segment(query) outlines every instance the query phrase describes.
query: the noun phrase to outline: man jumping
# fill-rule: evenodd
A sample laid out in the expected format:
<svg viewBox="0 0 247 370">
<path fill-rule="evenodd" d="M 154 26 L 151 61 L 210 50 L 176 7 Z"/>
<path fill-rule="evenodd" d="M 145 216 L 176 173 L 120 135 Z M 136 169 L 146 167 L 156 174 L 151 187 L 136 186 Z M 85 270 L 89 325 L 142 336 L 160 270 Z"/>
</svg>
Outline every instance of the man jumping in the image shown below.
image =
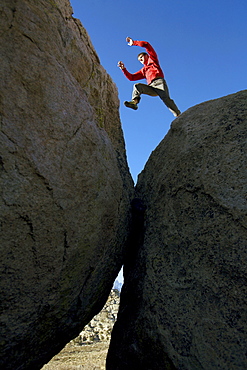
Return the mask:
<svg viewBox="0 0 247 370">
<path fill-rule="evenodd" d="M 175 117 L 178 117 L 181 113 L 175 103 L 170 97 L 168 88 L 166 82 L 164 78 L 164 74 L 160 66 L 157 54 L 153 48 L 148 42 L 144 41 L 135 41 L 131 38 L 127 36 L 126 40 L 129 46 L 133 45 L 142 47 L 146 48 L 146 52 L 141 52 L 138 56 L 138 60 L 143 64 L 143 68 L 133 74 L 129 73 L 125 67 L 124 63 L 120 60 L 118 63 L 119 68 L 123 71 L 124 75 L 131 81 L 135 81 L 140 80 L 146 78 L 148 85 L 140 83 L 135 84 L 133 88 L 132 99 L 131 101 L 125 101 L 124 103 L 126 107 L 136 110 L 138 109 L 138 104 L 141 99 L 141 94 L 145 94 L 151 96 L 159 96 Z"/>
</svg>

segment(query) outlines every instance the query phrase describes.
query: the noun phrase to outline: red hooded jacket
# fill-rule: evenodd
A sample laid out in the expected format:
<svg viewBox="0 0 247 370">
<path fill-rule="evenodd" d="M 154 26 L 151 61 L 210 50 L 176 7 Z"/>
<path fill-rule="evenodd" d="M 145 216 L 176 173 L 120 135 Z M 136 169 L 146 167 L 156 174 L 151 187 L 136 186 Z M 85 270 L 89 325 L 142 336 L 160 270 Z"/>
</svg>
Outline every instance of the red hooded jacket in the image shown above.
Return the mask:
<svg viewBox="0 0 247 370">
<path fill-rule="evenodd" d="M 146 48 L 146 52 L 147 52 L 149 57 L 147 62 L 148 63 L 144 65 L 142 69 L 137 72 L 133 74 L 129 73 L 125 67 L 122 71 L 125 75 L 130 81 L 134 81 L 146 78 L 147 82 L 147 84 L 150 84 L 154 79 L 159 78 L 164 78 L 164 74 L 159 64 L 158 57 L 155 51 L 151 45 L 148 42 L 144 41 L 133 41 L 133 45 L 134 45 Z"/>
</svg>

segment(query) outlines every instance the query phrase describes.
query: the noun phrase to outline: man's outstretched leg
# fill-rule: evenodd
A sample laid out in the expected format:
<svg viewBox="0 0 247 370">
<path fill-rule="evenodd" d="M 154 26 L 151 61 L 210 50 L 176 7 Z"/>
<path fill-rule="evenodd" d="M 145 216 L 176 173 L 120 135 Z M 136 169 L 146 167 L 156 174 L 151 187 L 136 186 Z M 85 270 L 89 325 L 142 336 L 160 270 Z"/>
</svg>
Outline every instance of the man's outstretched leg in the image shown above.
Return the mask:
<svg viewBox="0 0 247 370">
<path fill-rule="evenodd" d="M 165 80 L 163 79 L 156 79 L 150 84 L 159 96 L 175 117 L 178 117 L 181 113 L 180 111 L 173 100 L 171 99 L 169 95 L 169 91 Z"/>
<path fill-rule="evenodd" d="M 170 98 L 162 99 L 166 105 L 173 114 L 176 118 L 177 117 L 182 113 L 180 111 L 173 100 L 169 97 Z"/>
</svg>

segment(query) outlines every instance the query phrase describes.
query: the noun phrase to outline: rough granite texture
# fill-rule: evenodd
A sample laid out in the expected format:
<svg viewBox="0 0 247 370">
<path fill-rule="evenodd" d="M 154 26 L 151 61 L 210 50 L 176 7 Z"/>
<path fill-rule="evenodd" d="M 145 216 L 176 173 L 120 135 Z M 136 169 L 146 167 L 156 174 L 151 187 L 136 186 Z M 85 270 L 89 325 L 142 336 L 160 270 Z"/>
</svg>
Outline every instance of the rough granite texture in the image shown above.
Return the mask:
<svg viewBox="0 0 247 370">
<path fill-rule="evenodd" d="M 135 197 L 141 199 L 134 204 L 133 212 L 135 223 L 129 252 L 126 258 L 124 270 L 125 279 L 121 294 L 119 315 L 113 331 L 107 362 L 107 370 L 132 369 L 152 370 L 177 369 L 203 370 L 214 369 L 237 369 L 242 370 L 247 368 L 247 171 L 247 90 L 207 102 L 191 108 L 174 121 L 167 135 L 151 155 L 143 171 L 139 176 Z"/>
<path fill-rule="evenodd" d="M 128 232 L 130 215 L 130 200 L 133 194 L 133 182 L 127 165 L 124 141 L 119 116 L 119 104 L 116 86 L 101 65 L 89 38 L 80 22 L 72 17 L 72 9 L 68 0 L 5 0 L 0 3 L 0 52 L 1 56 L 0 97 L 1 152 L 0 157 L 1 187 L 1 249 L 0 318 L 1 324 L 0 353 L 0 369 L 38 369 L 72 339 L 76 337 L 87 323 L 103 308 L 123 261 L 123 252 Z"/>
</svg>

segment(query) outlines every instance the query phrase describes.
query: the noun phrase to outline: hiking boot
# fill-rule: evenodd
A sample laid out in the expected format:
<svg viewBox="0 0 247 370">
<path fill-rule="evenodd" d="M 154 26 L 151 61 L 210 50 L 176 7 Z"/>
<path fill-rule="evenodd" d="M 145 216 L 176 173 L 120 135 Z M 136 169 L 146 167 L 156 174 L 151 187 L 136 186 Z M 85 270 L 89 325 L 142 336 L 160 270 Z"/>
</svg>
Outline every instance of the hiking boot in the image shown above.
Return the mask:
<svg viewBox="0 0 247 370">
<path fill-rule="evenodd" d="M 176 113 L 175 111 L 174 116 L 177 117 L 181 115 L 181 112 L 179 111 L 177 112 Z"/>
<path fill-rule="evenodd" d="M 175 117 L 177 117 L 181 115 L 181 112 L 179 110 L 175 111 L 173 109 L 169 108 L 169 109 L 174 116 Z"/>
<path fill-rule="evenodd" d="M 136 103 L 132 100 L 130 101 L 125 101 L 124 104 L 126 107 L 136 110 L 138 109 L 138 107 L 137 103 Z"/>
</svg>

